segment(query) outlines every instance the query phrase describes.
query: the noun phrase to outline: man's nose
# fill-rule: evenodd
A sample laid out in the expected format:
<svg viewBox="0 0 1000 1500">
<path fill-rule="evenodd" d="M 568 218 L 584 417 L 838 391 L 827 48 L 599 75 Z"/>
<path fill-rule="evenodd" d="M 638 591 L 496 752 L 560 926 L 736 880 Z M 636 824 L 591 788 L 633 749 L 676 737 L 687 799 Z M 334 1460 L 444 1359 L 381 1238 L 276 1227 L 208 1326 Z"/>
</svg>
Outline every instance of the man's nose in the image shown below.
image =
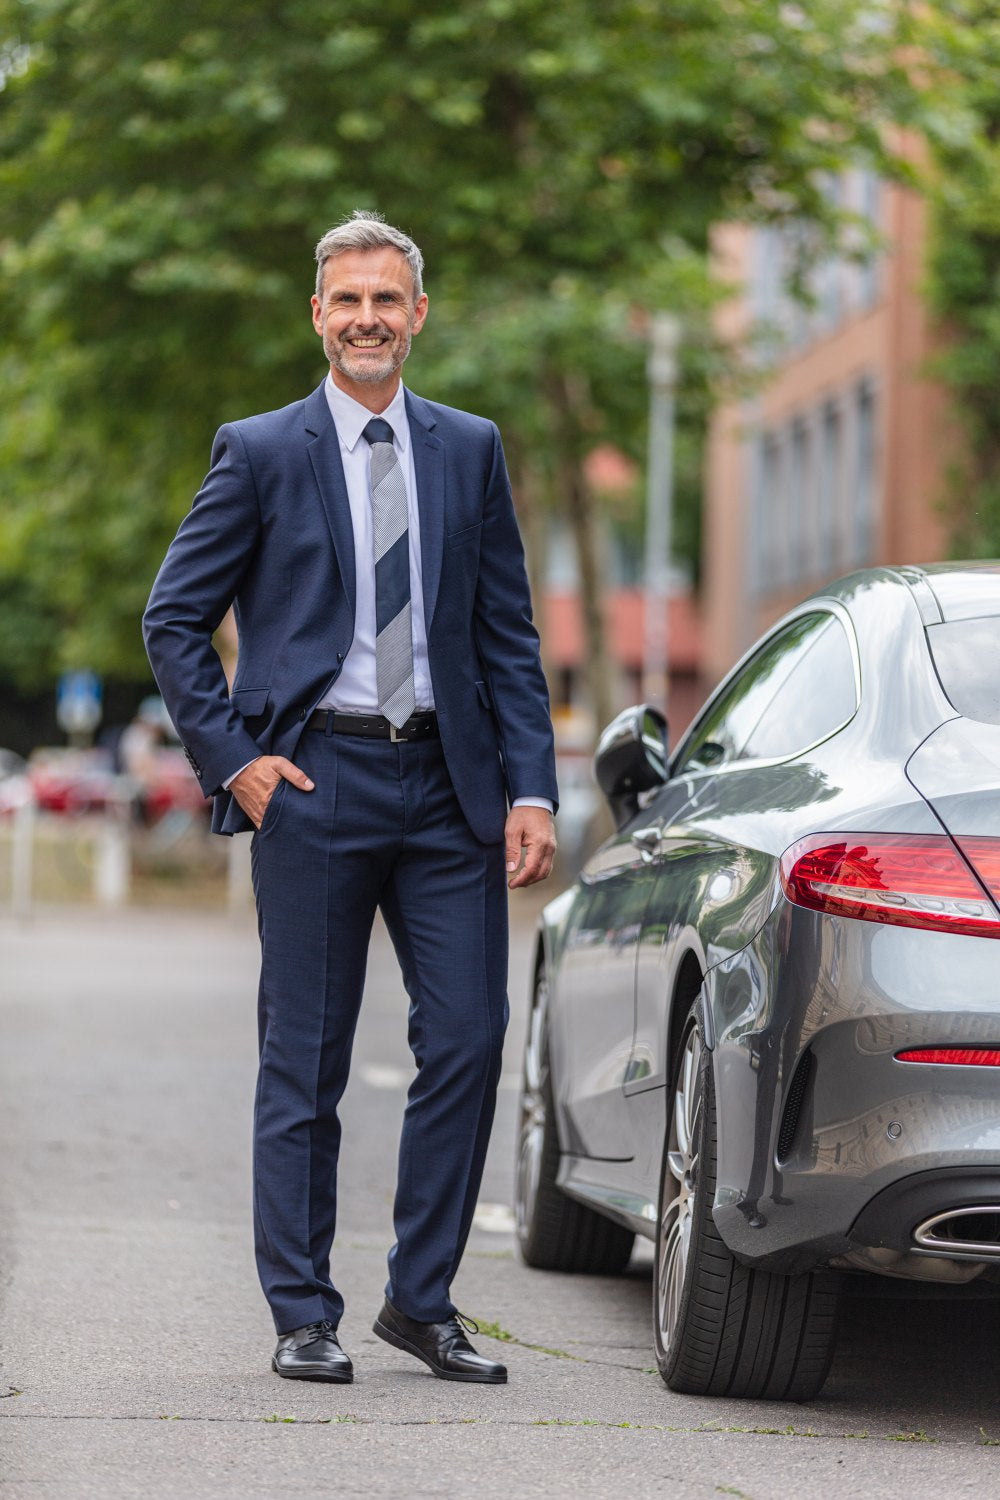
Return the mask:
<svg viewBox="0 0 1000 1500">
<path fill-rule="evenodd" d="M 379 321 L 375 303 L 371 297 L 363 297 L 358 309 L 356 321 L 363 327 L 372 327 Z"/>
</svg>

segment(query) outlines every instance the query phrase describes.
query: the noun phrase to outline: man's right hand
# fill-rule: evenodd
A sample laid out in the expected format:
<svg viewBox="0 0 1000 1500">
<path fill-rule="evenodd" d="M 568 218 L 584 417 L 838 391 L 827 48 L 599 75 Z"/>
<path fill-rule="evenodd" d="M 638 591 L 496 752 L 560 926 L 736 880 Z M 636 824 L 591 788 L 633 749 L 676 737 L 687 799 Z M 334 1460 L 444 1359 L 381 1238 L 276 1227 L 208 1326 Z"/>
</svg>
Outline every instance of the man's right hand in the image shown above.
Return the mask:
<svg viewBox="0 0 1000 1500">
<path fill-rule="evenodd" d="M 314 790 L 314 783 L 306 774 L 285 757 L 264 755 L 247 765 L 232 781 L 229 788 L 256 828 L 260 829 L 269 803 L 280 781 L 284 778 L 301 790 L 308 792 Z"/>
</svg>

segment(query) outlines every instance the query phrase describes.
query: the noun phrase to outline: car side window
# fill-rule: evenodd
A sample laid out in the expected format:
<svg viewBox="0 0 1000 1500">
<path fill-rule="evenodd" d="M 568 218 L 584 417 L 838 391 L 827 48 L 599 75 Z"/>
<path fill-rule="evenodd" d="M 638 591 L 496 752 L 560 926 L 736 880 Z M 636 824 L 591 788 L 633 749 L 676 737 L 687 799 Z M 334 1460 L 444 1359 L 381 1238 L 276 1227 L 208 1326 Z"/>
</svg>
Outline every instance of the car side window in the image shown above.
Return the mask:
<svg viewBox="0 0 1000 1500">
<path fill-rule="evenodd" d="M 800 652 L 782 686 L 766 708 L 740 751 L 740 759 L 782 759 L 790 757 L 825 739 L 848 722 L 858 708 L 854 660 L 845 629 L 836 617 L 829 615 Z"/>
<path fill-rule="evenodd" d="M 743 759 L 790 757 L 831 733 L 853 715 L 856 705 L 853 658 L 844 628 L 833 615 L 823 610 L 801 615 L 770 637 L 696 724 L 674 773 L 712 768 Z"/>
</svg>

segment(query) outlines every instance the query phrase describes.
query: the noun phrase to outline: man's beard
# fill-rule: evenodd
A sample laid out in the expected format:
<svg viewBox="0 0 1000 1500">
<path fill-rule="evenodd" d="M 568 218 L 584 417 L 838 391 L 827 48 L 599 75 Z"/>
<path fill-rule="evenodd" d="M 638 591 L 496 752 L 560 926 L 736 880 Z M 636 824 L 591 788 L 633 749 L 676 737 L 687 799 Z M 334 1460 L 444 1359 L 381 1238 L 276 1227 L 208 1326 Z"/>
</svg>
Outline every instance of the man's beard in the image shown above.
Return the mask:
<svg viewBox="0 0 1000 1500">
<path fill-rule="evenodd" d="M 380 357 L 375 357 L 372 352 L 355 351 L 345 339 L 325 335 L 323 345 L 326 358 L 333 367 L 357 383 L 379 383 L 389 378 L 401 367 L 409 353 L 411 340 L 409 329 L 396 341 L 392 333 L 382 326 L 364 334 L 356 333 L 348 337 L 385 337 L 387 341 L 379 352 Z"/>
</svg>

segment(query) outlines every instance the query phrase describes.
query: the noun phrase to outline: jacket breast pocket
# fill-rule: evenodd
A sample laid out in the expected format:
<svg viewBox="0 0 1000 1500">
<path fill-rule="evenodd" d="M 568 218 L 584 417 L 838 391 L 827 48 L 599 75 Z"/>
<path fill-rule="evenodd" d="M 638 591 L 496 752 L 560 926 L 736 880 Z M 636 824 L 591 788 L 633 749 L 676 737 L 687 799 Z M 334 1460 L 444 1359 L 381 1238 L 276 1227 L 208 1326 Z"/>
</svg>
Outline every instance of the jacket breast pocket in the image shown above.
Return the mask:
<svg viewBox="0 0 1000 1500">
<path fill-rule="evenodd" d="M 270 690 L 268 686 L 261 688 L 238 688 L 233 691 L 231 697 L 232 706 L 244 719 L 256 717 L 265 714 Z"/>
</svg>

